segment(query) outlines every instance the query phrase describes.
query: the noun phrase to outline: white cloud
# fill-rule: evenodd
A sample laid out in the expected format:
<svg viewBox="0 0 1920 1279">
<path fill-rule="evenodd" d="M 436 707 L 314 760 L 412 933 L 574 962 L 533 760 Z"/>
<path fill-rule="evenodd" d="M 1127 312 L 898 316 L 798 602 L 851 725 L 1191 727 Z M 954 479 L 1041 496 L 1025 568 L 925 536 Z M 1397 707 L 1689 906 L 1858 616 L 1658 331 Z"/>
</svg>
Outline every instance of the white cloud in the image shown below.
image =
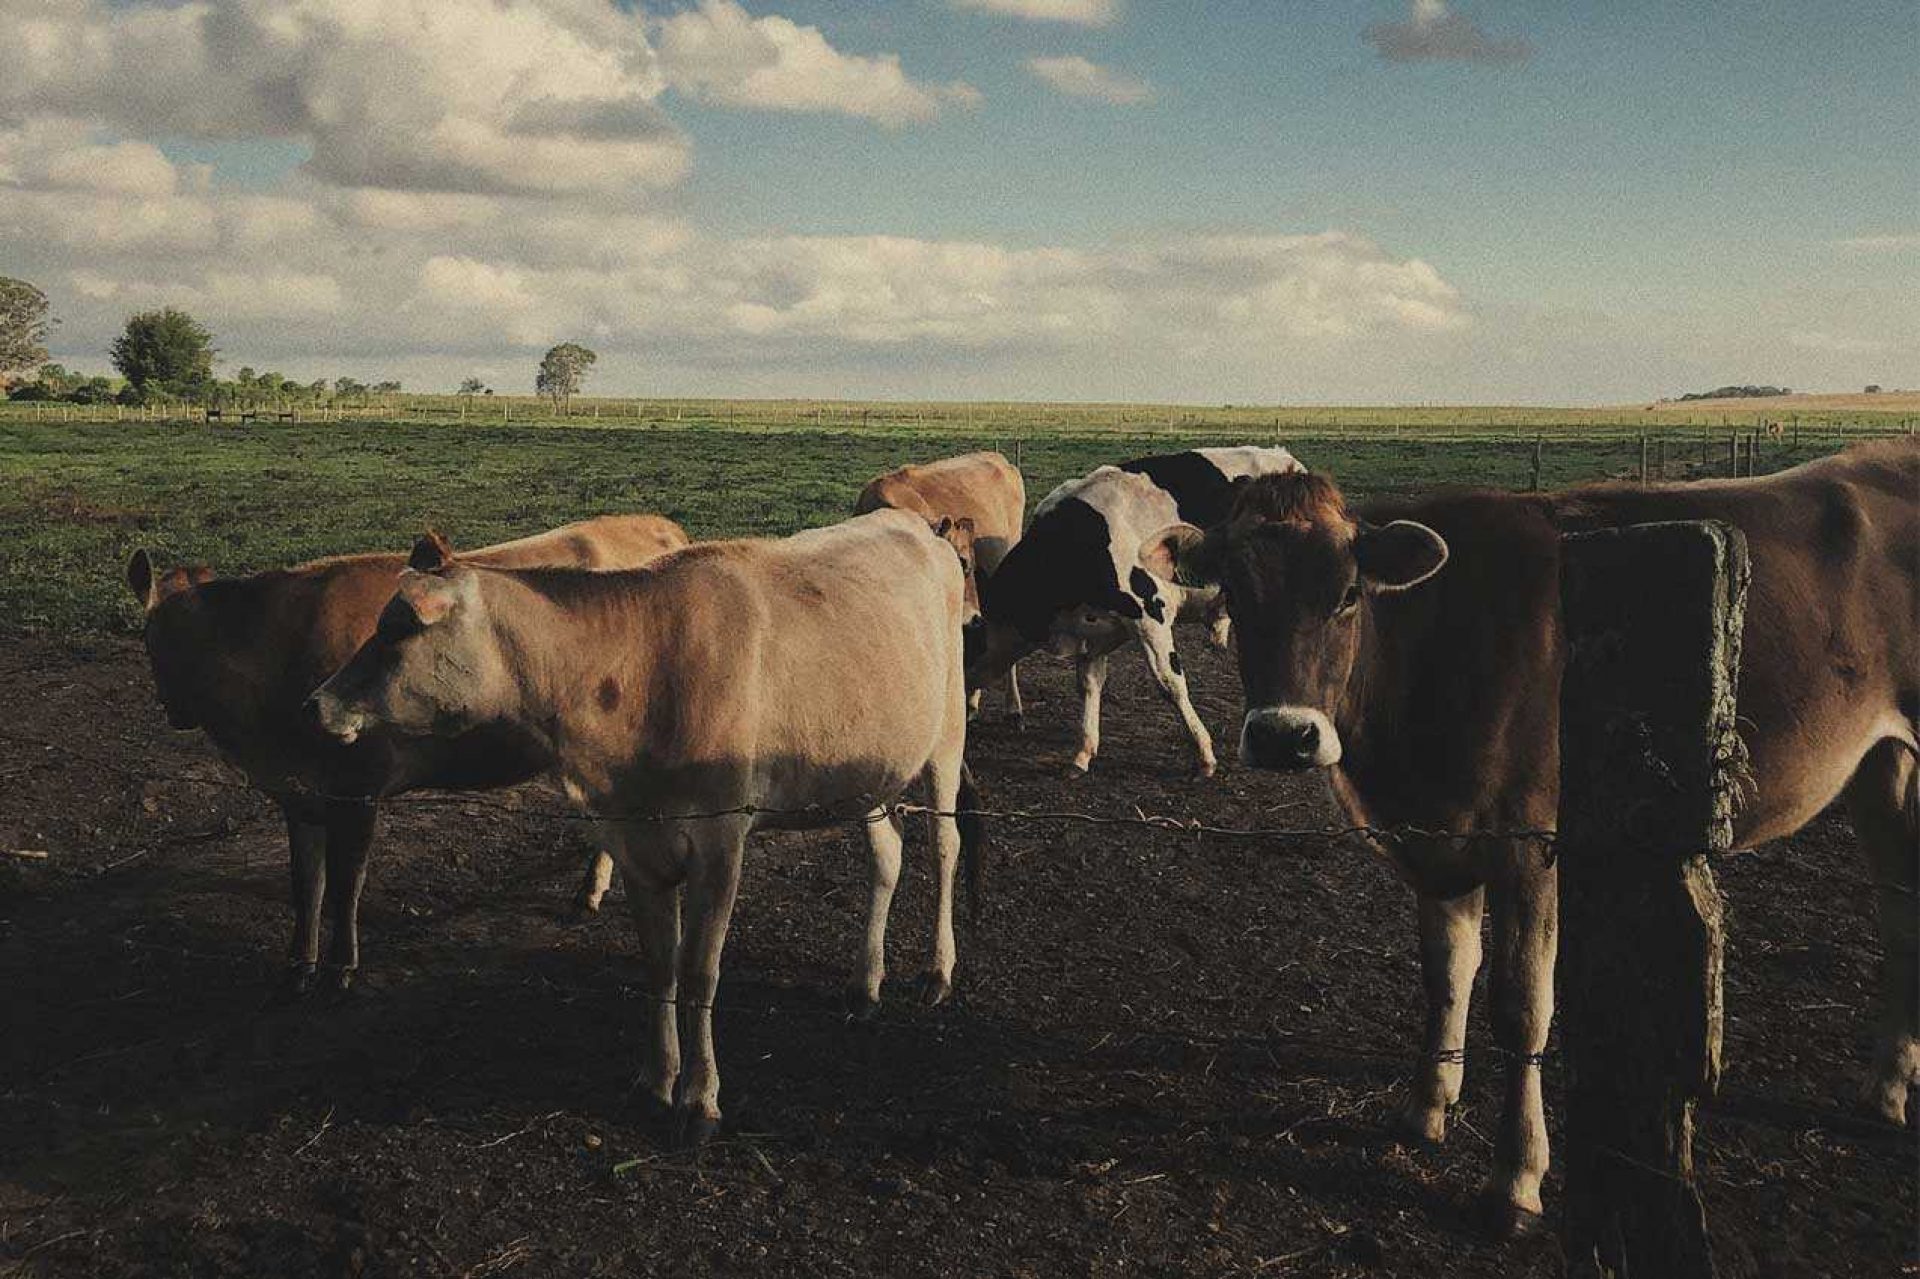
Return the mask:
<svg viewBox="0 0 1920 1279">
<path fill-rule="evenodd" d="M 1401 62 L 1443 60 L 1489 63 L 1513 63 L 1527 60 L 1533 51 L 1525 38 L 1494 39 L 1474 20 L 1450 10 L 1445 0 L 1413 0 L 1407 21 L 1374 23 L 1363 31 L 1363 38 L 1374 45 L 1383 60 Z"/>
<path fill-rule="evenodd" d="M 565 192 L 663 186 L 678 181 L 687 167 L 687 142 L 654 103 L 664 85 L 641 20 L 595 0 L 202 0 L 174 6 L 4 0 L 9 40 L 0 43 L 0 122 L 57 114 L 139 136 L 290 138 L 310 144 L 309 172 L 338 185 L 420 190 Z"/>
<path fill-rule="evenodd" d="M 1304 369 L 1381 369 L 1380 350 L 1431 349 L 1472 328 L 1460 294 L 1431 266 L 1353 235 L 1159 235 L 1104 243 L 1021 245 L 894 235 L 718 235 L 662 211 L 643 192 L 678 178 L 690 151 L 658 104 L 670 89 L 726 106 L 839 112 L 891 125 L 926 118 L 971 94 L 909 79 L 894 57 L 844 55 L 816 30 L 715 0 L 654 22 L 597 0 L 218 0 L 120 5 L 109 0 L 0 0 L 0 140 L 0 233 L 9 273 L 40 281 L 54 298 L 62 360 L 95 369 L 129 309 L 183 305 L 216 331 L 226 360 L 303 375 L 401 376 L 449 385 L 474 369 L 517 369 L 552 341 L 579 336 L 603 351 L 602 387 L 673 375 L 686 390 L 808 393 L 951 391 L 963 383 L 982 393 L 1163 395 L 1176 385 L 1239 398 Z M 154 144 L 176 138 L 298 140 L 311 150 L 307 163 L 258 190 L 214 182 L 207 166 L 174 162 Z M 1087 62 L 1079 81 L 1112 99 L 1116 74 Z"/>
<path fill-rule="evenodd" d="M 1046 21 L 1088 26 L 1109 25 L 1119 15 L 1119 0 L 952 0 L 956 7 L 1012 16 L 1032 21 Z"/>
<path fill-rule="evenodd" d="M 671 86 L 702 101 L 730 106 L 793 112 L 832 112 L 870 119 L 891 126 L 931 119 L 946 105 L 970 106 L 978 102 L 979 93 L 964 82 L 936 85 L 914 81 L 903 72 L 897 55 L 860 56 L 834 50 L 818 28 L 800 25 L 777 15 L 754 17 L 733 0 L 701 0 L 698 7 L 669 16 L 658 23 L 661 60 Z"/>
<path fill-rule="evenodd" d="M 1095 63 L 1080 55 L 1054 57 L 1032 57 L 1025 63 L 1027 70 L 1062 94 L 1095 99 L 1118 105 L 1130 105 L 1148 102 L 1155 96 L 1152 87 L 1143 80 Z"/>
<path fill-rule="evenodd" d="M 1867 235 L 1843 238 L 1834 242 L 1837 247 L 1851 251 L 1896 253 L 1920 251 L 1920 232 L 1906 233 Z"/>
</svg>

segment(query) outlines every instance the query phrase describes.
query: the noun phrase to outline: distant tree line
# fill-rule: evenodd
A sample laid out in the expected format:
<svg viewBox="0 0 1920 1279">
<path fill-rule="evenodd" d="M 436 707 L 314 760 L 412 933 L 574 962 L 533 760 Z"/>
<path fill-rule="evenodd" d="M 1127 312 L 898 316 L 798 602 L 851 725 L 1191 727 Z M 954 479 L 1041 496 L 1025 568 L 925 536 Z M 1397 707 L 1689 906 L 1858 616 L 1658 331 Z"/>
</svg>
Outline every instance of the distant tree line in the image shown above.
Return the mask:
<svg viewBox="0 0 1920 1279">
<path fill-rule="evenodd" d="M 1767 385 L 1727 385 L 1710 391 L 1689 393 L 1678 396 L 1678 402 L 1731 398 L 1762 398 L 1782 396 L 1792 394 L 1791 388 Z"/>
<path fill-rule="evenodd" d="M 370 404 L 378 397 L 403 391 L 398 379 L 366 383 L 347 376 L 304 382 L 244 365 L 226 380 L 213 373 L 217 353 L 212 332 L 184 310 L 168 307 L 132 315 L 109 349 L 109 359 L 120 377 L 89 376 L 48 361 L 46 339 L 54 323 L 45 293 L 28 282 L 0 276 L 0 388 L 10 400 L 95 404 L 190 404 L 221 408 L 269 405 Z M 565 412 L 597 356 L 579 343 L 565 342 L 548 349 L 537 368 L 534 390 Z M 462 380 L 456 393 L 467 398 L 495 393 L 476 376 Z"/>
</svg>

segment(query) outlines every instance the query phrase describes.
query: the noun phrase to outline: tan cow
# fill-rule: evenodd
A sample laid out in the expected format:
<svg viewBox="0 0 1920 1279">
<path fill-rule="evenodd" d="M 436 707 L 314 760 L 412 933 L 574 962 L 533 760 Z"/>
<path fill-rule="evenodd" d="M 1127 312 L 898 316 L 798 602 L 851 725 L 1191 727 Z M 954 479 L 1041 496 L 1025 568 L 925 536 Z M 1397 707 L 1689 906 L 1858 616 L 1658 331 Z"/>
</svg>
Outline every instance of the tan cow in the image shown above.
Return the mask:
<svg viewBox="0 0 1920 1279">
<path fill-rule="evenodd" d="M 720 1115 L 710 1016 L 747 836 L 758 829 L 863 820 L 873 863 L 860 992 L 871 1002 L 881 994 L 886 921 L 900 866 L 901 839 L 886 809 L 915 778 L 928 777 L 938 872 L 938 909 L 927 995 L 936 1002 L 950 990 L 954 965 L 953 884 L 964 841 L 955 806 L 975 806 L 962 763 L 966 726 L 961 625 L 963 581 L 952 553 L 918 516 L 888 509 L 785 539 L 704 543 L 636 571 L 610 574 L 478 568 L 458 561 L 404 576 L 373 637 L 313 698 L 318 721 L 347 744 L 373 731 L 422 738 L 502 723 L 535 738 L 571 794 L 602 819 L 641 937 L 644 989 L 655 1005 L 642 1078 L 684 1139 L 698 1143 L 714 1130 Z M 978 824 L 968 822 L 969 882 L 978 870 Z M 681 1072 L 681 1035 L 691 1040 L 691 1064 Z"/>
<path fill-rule="evenodd" d="M 999 452 L 981 451 L 921 465 L 907 465 L 869 481 L 855 503 L 855 515 L 889 507 L 918 514 L 956 546 L 969 577 L 967 620 L 970 624 L 979 613 L 979 585 L 992 577 L 1004 558 L 1020 539 L 1025 510 L 1024 480 L 1019 470 Z M 1007 716 L 1018 724 L 1024 716 L 1015 665 L 1007 665 L 1003 685 Z M 970 711 L 979 710 L 980 690 L 970 693 Z"/>
<path fill-rule="evenodd" d="M 1885 959 L 1879 1051 L 1868 1095 L 1885 1119 L 1902 1123 L 1920 1068 L 1915 889 L 1920 879 L 1920 723 L 1920 446 L 1903 441 L 1866 445 L 1765 478 L 1656 485 L 1602 485 L 1554 495 L 1459 494 L 1352 509 L 1323 475 L 1270 476 L 1241 486 L 1229 521 L 1208 533 L 1178 527 L 1149 542 L 1143 558 L 1223 586 L 1234 623 L 1246 707 L 1240 753 L 1254 768 L 1326 770 L 1335 796 L 1354 824 L 1487 834 L 1475 840 L 1396 837 L 1381 844 L 1419 896 L 1420 945 L 1428 1003 L 1425 1050 L 1404 1118 L 1414 1135 L 1438 1141 L 1461 1088 L 1469 996 L 1480 960 L 1483 906 L 1491 915 L 1493 1031 L 1507 1068 L 1506 1098 L 1483 1208 L 1503 1233 L 1536 1221 L 1549 1154 L 1539 1071 L 1551 1021 L 1557 914 L 1556 872 L 1536 843 L 1493 833 L 1555 826 L 1559 790 L 1560 544 L 1562 532 L 1670 520 L 1720 519 L 1744 531 L 1753 564 L 1736 698 L 1756 791 L 1734 818 L 1738 848 L 1788 836 L 1844 796 L 1877 884 Z"/>
<path fill-rule="evenodd" d="M 323 899 L 329 907 L 334 931 L 327 972 L 331 984 L 344 991 L 359 968 L 357 915 L 380 798 L 414 789 L 481 789 L 514 784 L 539 774 L 547 761 L 528 736 L 485 727 L 456 741 L 404 742 L 377 735 L 347 749 L 316 730 L 301 710 L 308 696 L 366 641 L 408 561 L 400 554 L 351 555 L 225 580 L 198 566 L 157 570 L 146 550 L 138 550 L 128 564 L 127 581 L 145 609 L 144 636 L 158 693 L 173 728 L 202 730 L 284 813 L 291 851 L 294 927 L 288 981 L 292 993 L 306 993 L 316 980 Z M 676 522 L 654 515 L 611 515 L 471 552 L 467 561 L 502 566 L 553 564 L 595 569 L 638 566 L 689 541 Z M 582 884 L 580 905 L 592 908 L 606 879 L 602 853 Z"/>
</svg>

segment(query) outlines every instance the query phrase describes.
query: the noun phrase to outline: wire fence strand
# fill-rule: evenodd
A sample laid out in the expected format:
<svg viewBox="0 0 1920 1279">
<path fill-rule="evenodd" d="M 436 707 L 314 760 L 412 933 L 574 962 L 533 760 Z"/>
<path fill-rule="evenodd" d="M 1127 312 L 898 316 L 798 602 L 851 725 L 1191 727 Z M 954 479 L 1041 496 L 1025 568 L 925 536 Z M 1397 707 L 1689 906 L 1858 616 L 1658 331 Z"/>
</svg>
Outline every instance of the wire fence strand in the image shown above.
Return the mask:
<svg viewBox="0 0 1920 1279">
<path fill-rule="evenodd" d="M 709 809 L 667 810 L 613 810 L 506 803 L 472 792 L 412 792 L 387 796 L 332 793 L 290 781 L 284 786 L 222 777 L 143 771 L 65 743 L 0 731 L 0 741 L 56 752 L 139 783 L 200 786 L 323 803 L 483 809 L 508 815 L 581 823 L 667 824 L 745 818 L 779 818 L 810 826 L 849 825 L 919 816 L 1029 824 L 1079 825 L 1104 828 L 1140 828 L 1185 837 L 1332 844 L 1356 837 L 1384 841 L 1415 840 L 1458 843 L 1500 840 L 1542 845 L 1550 853 L 1558 832 L 1547 828 L 1449 830 L 1415 825 L 1226 826 L 1196 818 L 1143 812 L 1106 813 L 1053 809 L 974 807 L 946 809 L 905 801 L 886 802 L 869 795 L 852 795 L 836 801 L 786 807 L 747 803 Z"/>
</svg>

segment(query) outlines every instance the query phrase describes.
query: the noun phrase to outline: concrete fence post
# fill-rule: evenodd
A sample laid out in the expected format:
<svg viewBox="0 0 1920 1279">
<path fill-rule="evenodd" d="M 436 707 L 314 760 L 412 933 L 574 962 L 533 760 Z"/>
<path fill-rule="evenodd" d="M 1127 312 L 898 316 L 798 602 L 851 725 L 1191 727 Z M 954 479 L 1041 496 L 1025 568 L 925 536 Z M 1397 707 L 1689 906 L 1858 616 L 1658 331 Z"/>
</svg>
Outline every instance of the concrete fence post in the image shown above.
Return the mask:
<svg viewBox="0 0 1920 1279">
<path fill-rule="evenodd" d="M 1692 1127 L 1694 1103 L 1718 1087 L 1722 1026 L 1722 906 L 1706 855 L 1731 848 L 1733 814 L 1745 772 L 1734 707 L 1749 564 L 1740 531 L 1714 521 L 1641 525 L 1566 537 L 1561 585 L 1568 658 L 1561 694 L 1561 796 L 1556 854 L 1561 898 L 1560 1013 L 1567 1081 L 1565 1246 L 1571 1275 L 1705 1279 L 1714 1273 L 1704 1212 L 1693 1178 Z"/>
</svg>

